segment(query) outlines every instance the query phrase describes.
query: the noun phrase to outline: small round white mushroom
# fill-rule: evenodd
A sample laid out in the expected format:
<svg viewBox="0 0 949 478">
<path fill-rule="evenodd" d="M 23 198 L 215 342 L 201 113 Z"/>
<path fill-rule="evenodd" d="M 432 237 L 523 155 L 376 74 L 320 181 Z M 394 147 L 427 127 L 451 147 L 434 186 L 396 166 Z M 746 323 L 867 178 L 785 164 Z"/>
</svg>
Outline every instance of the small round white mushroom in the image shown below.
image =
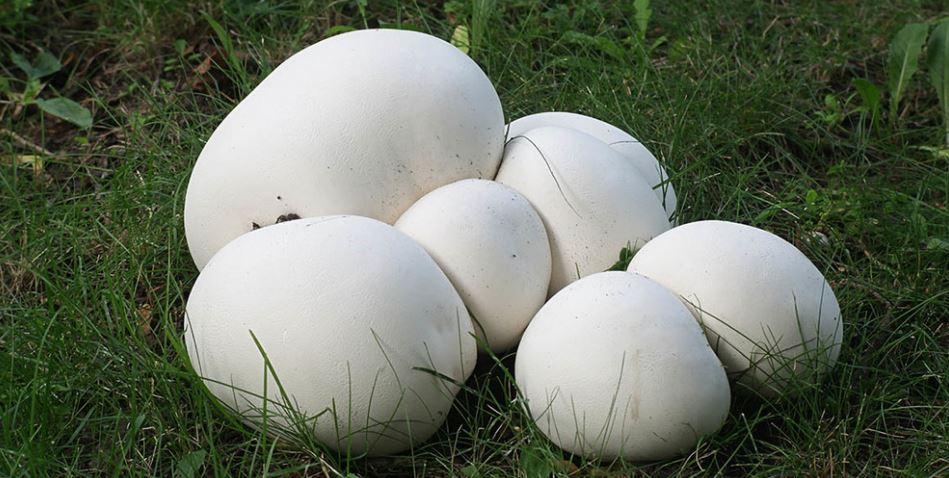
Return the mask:
<svg viewBox="0 0 949 478">
<path fill-rule="evenodd" d="M 415 201 L 435 188 L 465 178 L 493 178 L 499 165 L 504 141 L 504 121 L 500 101 L 491 83 L 477 64 L 451 44 L 429 35 L 405 30 L 365 30 L 333 36 L 305 49 L 287 59 L 238 104 L 213 133 L 201 153 L 190 178 L 185 201 L 185 228 L 189 249 L 199 269 L 226 243 L 246 232 L 289 218 L 352 213 L 392 223 Z"/>
<path fill-rule="evenodd" d="M 620 458 L 631 461 L 660 460 L 684 454 L 693 449 L 700 438 L 718 431 L 726 418 L 730 402 L 730 390 L 723 368 L 687 308 L 669 291 L 645 277 L 620 271 L 594 274 L 569 285 L 549 300 L 530 323 L 518 348 L 515 367 L 516 380 L 532 417 L 541 431 L 558 446 L 574 454 L 606 460 Z"/>
<path fill-rule="evenodd" d="M 551 255 L 546 231 L 540 218 L 526 199 L 511 188 L 492 181 L 469 179 L 444 186 L 426 195 L 406 211 L 394 226 L 420 243 L 433 257 L 455 286 L 475 320 L 475 328 L 494 352 L 499 353 L 513 348 L 530 320 L 545 301 L 551 273 Z"/>
<path fill-rule="evenodd" d="M 222 248 L 201 272 L 187 302 L 185 340 L 193 366 L 215 397 L 250 421 L 259 425 L 266 409 L 270 428 L 289 433 L 309 433 L 324 444 L 349 455 L 382 455 L 402 451 L 432 435 L 446 417 L 460 384 L 472 372 L 477 354 L 473 330 L 462 301 L 442 271 L 420 245 L 392 227 L 372 219 L 353 216 L 332 216 L 291 221 L 243 235 Z"/>
<path fill-rule="evenodd" d="M 580 114 L 567 112 L 544 112 L 526 116 L 513 121 L 508 126 L 507 138 L 509 139 L 535 128 L 545 126 L 557 126 L 573 129 L 590 135 L 606 143 L 633 163 L 653 189 L 671 221 L 676 210 L 677 200 L 674 189 L 665 170 L 652 153 L 637 139 L 623 130 L 601 120 Z"/>
<path fill-rule="evenodd" d="M 655 238 L 635 254 L 628 271 L 640 273 L 662 284 L 680 296 L 689 306 L 697 320 L 703 325 L 711 343 L 731 376 L 741 383 L 765 395 L 774 395 L 784 390 L 793 377 L 805 384 L 835 364 L 839 354 L 843 331 L 840 309 L 834 293 L 820 271 L 795 247 L 774 234 L 750 226 L 724 221 L 699 221 L 677 227 Z"/>
<path fill-rule="evenodd" d="M 670 227 L 664 211 L 653 195 L 652 190 L 632 164 L 602 142 L 576 130 L 557 127 L 542 127 L 522 133 L 508 142 L 496 181 L 513 188 L 525 196 L 539 213 L 547 229 L 552 255 L 552 276 L 548 295 L 552 295 L 566 285 L 580 277 L 605 270 L 615 262 L 618 252 L 628 244 L 638 247 Z"/>
</svg>

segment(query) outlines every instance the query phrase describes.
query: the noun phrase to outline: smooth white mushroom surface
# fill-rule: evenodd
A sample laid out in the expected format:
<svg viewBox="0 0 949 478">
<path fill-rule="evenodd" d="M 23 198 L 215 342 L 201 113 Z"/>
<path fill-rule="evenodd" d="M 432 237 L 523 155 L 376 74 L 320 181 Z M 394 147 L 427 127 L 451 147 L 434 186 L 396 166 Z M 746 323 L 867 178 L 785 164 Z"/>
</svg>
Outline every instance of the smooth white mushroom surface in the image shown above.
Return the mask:
<svg viewBox="0 0 949 478">
<path fill-rule="evenodd" d="M 274 224 L 281 217 L 310 217 L 331 214 L 353 214 L 375 218 L 391 224 L 417 199 L 436 188 L 464 178 L 494 178 L 504 144 L 504 121 L 500 101 L 489 79 L 474 61 L 450 44 L 432 36 L 406 30 L 365 30 L 332 36 L 293 55 L 268 75 L 218 126 L 203 149 L 192 172 L 185 201 L 185 228 L 189 249 L 199 269 L 227 242 L 257 227 Z"/>
<path fill-rule="evenodd" d="M 834 365 L 839 354 L 843 331 L 840 309 L 833 291 L 819 270 L 797 248 L 774 234 L 750 226 L 724 221 L 699 221 L 677 227 L 651 241 L 634 256 L 628 271 L 640 273 L 664 285 L 682 298 L 705 329 L 711 343 L 731 376 L 762 394 L 773 395 L 785 389 L 791 376 L 804 381 L 817 379 L 818 373 Z"/>
<path fill-rule="evenodd" d="M 526 116 L 512 121 L 508 126 L 507 139 L 512 138 L 532 129 L 544 126 L 555 126 L 573 129 L 585 133 L 602 141 L 631 161 L 637 168 L 651 187 L 671 219 L 675 213 L 677 202 L 676 194 L 665 170 L 653 154 L 637 139 L 625 131 L 599 119 L 575 113 L 565 112 L 544 112 Z"/>
<path fill-rule="evenodd" d="M 594 274 L 567 286 L 544 305 L 528 326 L 518 348 L 515 366 L 516 380 L 532 417 L 541 431 L 558 446 L 574 454 L 601 459 L 621 458 L 632 461 L 658 460 L 689 453 L 701 437 L 716 432 L 724 422 L 730 405 L 729 385 L 722 366 L 709 346 L 701 329 L 679 299 L 660 285 L 642 276 L 621 271 Z"/>
<path fill-rule="evenodd" d="M 468 179 L 444 186 L 426 195 L 407 210 L 394 226 L 420 243 L 432 256 L 453 283 L 474 318 L 475 329 L 493 351 L 499 353 L 513 348 L 530 320 L 546 300 L 551 271 L 551 255 L 546 231 L 540 217 L 524 197 L 509 187 L 489 180 Z"/>
<path fill-rule="evenodd" d="M 199 275 L 187 303 L 185 340 L 193 367 L 218 399 L 252 422 L 260 424 L 266 394 L 269 428 L 303 429 L 328 446 L 348 454 L 384 455 L 401 451 L 430 437 L 445 419 L 459 387 L 435 374 L 462 383 L 473 370 L 477 354 L 473 329 L 463 303 L 446 276 L 421 246 L 389 225 L 367 218 L 352 216 L 331 216 L 290 221 L 243 235 L 217 253 Z M 278 381 L 288 395 L 281 397 Z"/>
<path fill-rule="evenodd" d="M 605 270 L 615 263 L 618 252 L 628 244 L 639 248 L 653 237 L 669 229 L 670 225 L 664 210 L 656 200 L 651 189 L 633 165 L 604 143 L 584 133 L 571 129 L 556 127 L 542 127 L 522 133 L 508 142 L 496 181 L 511 187 L 526 197 L 541 216 L 547 229 L 552 255 L 552 276 L 548 295 L 552 295 L 565 286 L 580 277 Z"/>
</svg>

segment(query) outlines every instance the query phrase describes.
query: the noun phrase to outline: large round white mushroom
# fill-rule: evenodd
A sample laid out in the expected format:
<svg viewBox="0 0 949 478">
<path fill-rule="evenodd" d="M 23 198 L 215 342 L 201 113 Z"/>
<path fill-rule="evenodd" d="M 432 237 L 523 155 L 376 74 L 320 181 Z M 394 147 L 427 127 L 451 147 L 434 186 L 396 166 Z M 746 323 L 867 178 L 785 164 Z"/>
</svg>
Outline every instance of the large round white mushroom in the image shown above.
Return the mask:
<svg viewBox="0 0 949 478">
<path fill-rule="evenodd" d="M 394 226 L 420 243 L 433 257 L 455 286 L 475 320 L 475 329 L 494 352 L 504 352 L 514 347 L 528 323 L 546 299 L 551 273 L 551 257 L 547 234 L 541 219 L 524 197 L 512 189 L 493 181 L 470 179 L 444 186 L 426 195 L 406 211 Z"/>
<path fill-rule="evenodd" d="M 438 187 L 465 178 L 494 178 L 504 143 L 504 122 L 500 101 L 492 85 L 476 63 L 453 46 L 430 35 L 405 30 L 366 30 L 334 36 L 298 52 L 279 66 L 228 115 L 208 140 L 192 172 L 185 202 L 185 229 L 190 252 L 199 269 L 226 243 L 244 233 L 289 218 L 352 213 L 392 223 L 417 199 Z"/>
<path fill-rule="evenodd" d="M 513 188 L 525 196 L 539 213 L 547 229 L 552 255 L 552 276 L 548 295 L 552 295 L 566 285 L 580 277 L 605 270 L 613 264 L 619 251 L 629 244 L 637 248 L 670 227 L 665 212 L 656 200 L 650 187 L 632 164 L 604 143 L 588 135 L 572 129 L 556 127 L 542 127 L 519 134 L 506 145 L 503 161 L 496 180 Z"/>
<path fill-rule="evenodd" d="M 649 185 L 653 187 L 654 192 L 666 211 L 667 215 L 671 220 L 675 212 L 677 203 L 676 194 L 665 170 L 653 154 L 637 139 L 628 133 L 610 124 L 595 118 L 575 113 L 565 112 L 544 112 L 526 116 L 513 121 L 508 126 L 507 137 L 510 139 L 535 128 L 546 126 L 556 126 L 574 129 L 592 136 L 605 143 L 628 159 L 635 165 Z"/>
<path fill-rule="evenodd" d="M 632 461 L 658 460 L 684 454 L 693 449 L 701 437 L 716 432 L 726 419 L 730 402 L 729 385 L 722 367 L 687 308 L 669 291 L 645 277 L 620 271 L 594 274 L 571 284 L 557 294 L 539 311 L 526 330 L 518 349 L 515 367 L 516 379 L 531 415 L 542 432 L 557 445 L 572 453 L 599 459 L 621 458 Z"/>
<path fill-rule="evenodd" d="M 731 376 L 764 395 L 773 395 L 784 390 L 792 378 L 807 382 L 834 365 L 839 354 L 843 331 L 840 309 L 834 293 L 820 271 L 795 247 L 774 234 L 750 226 L 724 221 L 699 221 L 677 227 L 651 241 L 634 256 L 628 270 L 648 276 L 681 296 L 704 327 L 711 343 Z"/>
<path fill-rule="evenodd" d="M 214 396 L 252 422 L 260 424 L 266 408 L 270 429 L 313 434 L 321 443 L 347 454 L 383 455 L 402 451 L 432 435 L 446 417 L 460 384 L 472 372 L 477 353 L 473 330 L 462 301 L 443 272 L 419 245 L 392 227 L 372 219 L 352 216 L 332 216 L 291 221 L 244 235 L 222 248 L 202 271 L 187 302 L 185 340 L 193 366 Z"/>
</svg>

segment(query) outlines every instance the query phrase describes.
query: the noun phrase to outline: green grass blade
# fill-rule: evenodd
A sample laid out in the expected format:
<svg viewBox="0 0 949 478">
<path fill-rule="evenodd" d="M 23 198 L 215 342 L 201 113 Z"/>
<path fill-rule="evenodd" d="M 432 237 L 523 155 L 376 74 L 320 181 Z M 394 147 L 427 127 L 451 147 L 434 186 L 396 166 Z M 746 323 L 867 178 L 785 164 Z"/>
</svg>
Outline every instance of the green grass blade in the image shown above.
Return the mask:
<svg viewBox="0 0 949 478">
<path fill-rule="evenodd" d="M 473 0 L 472 9 L 469 45 L 470 49 L 482 54 L 487 42 L 486 36 L 489 29 L 489 23 L 496 6 L 495 0 Z"/>
<path fill-rule="evenodd" d="M 918 61 L 929 29 L 926 24 L 913 23 L 905 26 L 897 33 L 890 45 L 888 62 L 887 66 L 888 82 L 890 94 L 890 122 L 895 122 L 897 116 L 899 103 L 909 81 L 918 69 Z"/>
<path fill-rule="evenodd" d="M 927 47 L 927 66 L 931 83 L 937 92 L 944 125 L 945 145 L 949 148 L 949 17 L 942 20 L 932 32 Z"/>
<path fill-rule="evenodd" d="M 226 56 L 225 61 L 231 72 L 236 78 L 235 79 L 242 88 L 249 88 L 248 77 L 247 73 L 240 58 L 238 58 L 236 50 L 230 34 L 224 26 L 207 13 L 203 11 L 202 15 L 205 20 L 212 29 L 220 45 L 224 50 Z"/>
</svg>

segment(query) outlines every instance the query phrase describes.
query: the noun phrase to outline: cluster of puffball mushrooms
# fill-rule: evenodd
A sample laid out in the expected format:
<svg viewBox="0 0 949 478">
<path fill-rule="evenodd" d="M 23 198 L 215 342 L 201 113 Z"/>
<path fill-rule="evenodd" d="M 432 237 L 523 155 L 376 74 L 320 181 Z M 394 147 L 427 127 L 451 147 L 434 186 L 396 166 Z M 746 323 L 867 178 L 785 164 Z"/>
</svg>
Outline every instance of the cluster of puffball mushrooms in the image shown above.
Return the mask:
<svg viewBox="0 0 949 478">
<path fill-rule="evenodd" d="M 480 354 L 515 352 L 516 399 L 547 438 L 570 453 L 594 459 L 659 460 L 691 452 L 701 438 L 719 430 L 728 414 L 732 387 L 768 396 L 787 393 L 793 383 L 814 383 L 837 359 L 843 332 L 839 306 L 823 275 L 797 248 L 769 232 L 728 221 L 700 221 L 672 227 L 677 197 L 656 157 L 631 135 L 603 121 L 573 113 L 539 113 L 505 124 L 499 97 L 485 73 L 464 53 L 438 38 L 406 30 L 364 30 L 330 37 L 290 57 L 232 110 L 210 137 L 196 163 L 188 185 L 184 216 L 188 246 L 200 273 L 187 302 L 185 340 L 192 365 L 213 395 L 245 420 L 286 437 L 303 432 L 347 456 L 387 455 L 412 449 L 437 432 Z M 626 271 L 608 271 L 627 244 L 638 250 Z"/>
</svg>

